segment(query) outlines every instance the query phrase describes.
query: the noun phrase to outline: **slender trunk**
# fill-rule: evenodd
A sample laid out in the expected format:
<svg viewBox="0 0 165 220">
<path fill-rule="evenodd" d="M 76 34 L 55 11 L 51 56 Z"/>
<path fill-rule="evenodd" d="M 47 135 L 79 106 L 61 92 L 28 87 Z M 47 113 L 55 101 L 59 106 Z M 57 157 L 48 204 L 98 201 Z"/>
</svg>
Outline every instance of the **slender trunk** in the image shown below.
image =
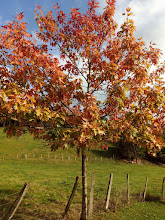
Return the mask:
<svg viewBox="0 0 165 220">
<path fill-rule="evenodd" d="M 90 199 L 89 203 L 88 216 L 88 220 L 92 220 L 93 208 L 93 197 L 94 191 L 95 177 L 95 173 L 93 173 L 92 177 L 91 186 Z"/>
<path fill-rule="evenodd" d="M 84 152 L 82 152 L 82 211 L 80 220 L 86 220 L 87 218 L 87 181 L 86 166 L 86 156 Z"/>
</svg>

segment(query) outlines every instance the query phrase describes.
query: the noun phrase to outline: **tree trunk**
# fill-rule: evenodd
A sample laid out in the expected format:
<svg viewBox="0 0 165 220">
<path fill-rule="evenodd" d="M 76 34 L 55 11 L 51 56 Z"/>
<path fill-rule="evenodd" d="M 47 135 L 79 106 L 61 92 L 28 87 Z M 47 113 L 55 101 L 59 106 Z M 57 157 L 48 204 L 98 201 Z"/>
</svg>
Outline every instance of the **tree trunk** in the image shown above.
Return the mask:
<svg viewBox="0 0 165 220">
<path fill-rule="evenodd" d="M 86 165 L 86 156 L 84 152 L 82 152 L 82 211 L 80 220 L 86 220 L 87 218 L 87 180 Z"/>
</svg>

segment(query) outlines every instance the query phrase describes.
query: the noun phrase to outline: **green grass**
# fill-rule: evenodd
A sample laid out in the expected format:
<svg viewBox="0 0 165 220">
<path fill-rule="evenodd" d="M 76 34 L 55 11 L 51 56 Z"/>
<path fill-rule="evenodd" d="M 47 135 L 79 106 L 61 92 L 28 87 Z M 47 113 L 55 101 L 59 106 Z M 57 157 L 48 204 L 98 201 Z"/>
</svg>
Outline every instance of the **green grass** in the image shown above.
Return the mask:
<svg viewBox="0 0 165 220">
<path fill-rule="evenodd" d="M 1 175 L 0 182 L 0 215 L 2 219 L 6 211 L 10 205 L 3 205 L 7 203 L 11 203 L 15 200 L 16 196 L 10 194 L 18 193 L 26 182 L 30 182 L 30 188 L 13 219 L 21 220 L 60 219 L 65 209 L 66 204 L 69 198 L 76 176 L 81 176 L 81 159 L 74 160 L 76 154 L 74 149 L 60 150 L 54 153 L 47 147 L 43 147 L 42 141 L 35 140 L 28 134 L 18 139 L 7 139 L 0 129 L 0 171 Z M 122 219 L 126 220 L 156 219 L 165 219 L 165 202 L 160 199 L 161 194 L 162 180 L 165 175 L 164 167 L 160 167 L 155 165 L 151 165 L 147 163 L 144 165 L 128 164 L 108 158 L 105 158 L 105 152 L 99 151 L 88 152 L 88 157 L 97 157 L 97 161 L 87 161 L 88 181 L 88 196 L 90 192 L 91 178 L 93 172 L 95 172 L 94 209 L 94 220 Z M 69 214 L 67 219 L 79 219 L 81 208 L 81 179 L 80 179 L 77 191 L 70 209 Z M 104 206 L 108 182 L 110 173 L 114 174 L 112 189 L 112 195 L 110 207 L 110 211 L 106 212 Z M 128 207 L 126 201 L 126 174 L 129 173 L 130 179 L 131 203 Z M 139 198 L 144 189 L 146 176 L 148 177 L 147 202 L 140 202 Z M 28 154 L 28 159 L 23 158 L 23 154 Z M 51 155 L 49 160 L 47 156 L 48 152 Z M 54 154 L 57 154 L 57 160 L 54 159 Z M 104 156 L 101 162 L 99 155 Z M 68 155 L 71 155 L 71 160 L 68 160 Z M 43 155 L 43 159 L 40 158 L 41 152 Z M 60 159 L 63 154 L 64 160 Z M 35 158 L 32 157 L 35 152 Z M 19 154 L 19 159 L 16 158 Z M 12 196 L 7 197 L 8 194 Z"/>
</svg>

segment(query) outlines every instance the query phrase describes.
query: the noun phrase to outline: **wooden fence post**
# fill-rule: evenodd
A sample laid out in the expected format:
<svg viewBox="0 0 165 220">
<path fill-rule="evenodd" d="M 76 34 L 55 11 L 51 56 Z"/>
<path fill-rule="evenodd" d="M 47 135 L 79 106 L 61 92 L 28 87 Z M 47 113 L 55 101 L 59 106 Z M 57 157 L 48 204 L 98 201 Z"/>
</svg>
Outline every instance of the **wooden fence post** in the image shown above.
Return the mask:
<svg viewBox="0 0 165 220">
<path fill-rule="evenodd" d="M 68 212 L 72 201 L 75 194 L 75 192 L 77 188 L 78 184 L 79 176 L 77 176 L 75 181 L 73 189 L 68 202 L 63 215 L 63 218 L 66 216 Z"/>
<path fill-rule="evenodd" d="M 106 200 L 106 205 L 105 209 L 108 210 L 110 197 L 112 184 L 113 178 L 113 173 L 110 174 L 110 179 L 109 180 L 107 193 Z"/>
<path fill-rule="evenodd" d="M 148 181 L 148 177 L 146 177 L 145 189 L 144 190 L 143 197 L 143 201 L 144 201 L 146 197 L 147 187 Z"/>
<path fill-rule="evenodd" d="M 90 198 L 89 205 L 88 220 L 92 220 L 93 208 L 93 196 L 94 190 L 95 178 L 95 174 L 94 172 L 92 176 L 91 187 Z"/>
<path fill-rule="evenodd" d="M 130 204 L 130 192 L 129 179 L 129 174 L 127 174 L 127 203 Z"/>
<path fill-rule="evenodd" d="M 163 178 L 162 187 L 162 199 L 164 199 L 164 189 L 165 177 Z"/>
<path fill-rule="evenodd" d="M 22 200 L 29 188 L 29 184 L 27 183 L 25 183 L 23 187 L 18 196 L 10 208 L 6 215 L 3 219 L 4 220 L 8 220 L 12 219 L 12 218 L 14 215 L 20 204 Z"/>
</svg>

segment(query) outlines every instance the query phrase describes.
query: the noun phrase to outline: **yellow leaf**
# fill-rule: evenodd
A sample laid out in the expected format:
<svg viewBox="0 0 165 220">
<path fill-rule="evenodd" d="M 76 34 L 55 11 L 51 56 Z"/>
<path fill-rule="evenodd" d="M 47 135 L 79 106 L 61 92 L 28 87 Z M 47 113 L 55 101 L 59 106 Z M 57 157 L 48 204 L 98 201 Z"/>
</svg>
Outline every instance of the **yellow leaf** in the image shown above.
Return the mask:
<svg viewBox="0 0 165 220">
<path fill-rule="evenodd" d="M 39 116 L 41 115 L 41 110 L 39 109 L 36 110 L 36 115 Z"/>
<path fill-rule="evenodd" d="M 15 104 L 15 109 L 16 109 L 18 113 L 20 109 L 18 103 Z"/>
</svg>

